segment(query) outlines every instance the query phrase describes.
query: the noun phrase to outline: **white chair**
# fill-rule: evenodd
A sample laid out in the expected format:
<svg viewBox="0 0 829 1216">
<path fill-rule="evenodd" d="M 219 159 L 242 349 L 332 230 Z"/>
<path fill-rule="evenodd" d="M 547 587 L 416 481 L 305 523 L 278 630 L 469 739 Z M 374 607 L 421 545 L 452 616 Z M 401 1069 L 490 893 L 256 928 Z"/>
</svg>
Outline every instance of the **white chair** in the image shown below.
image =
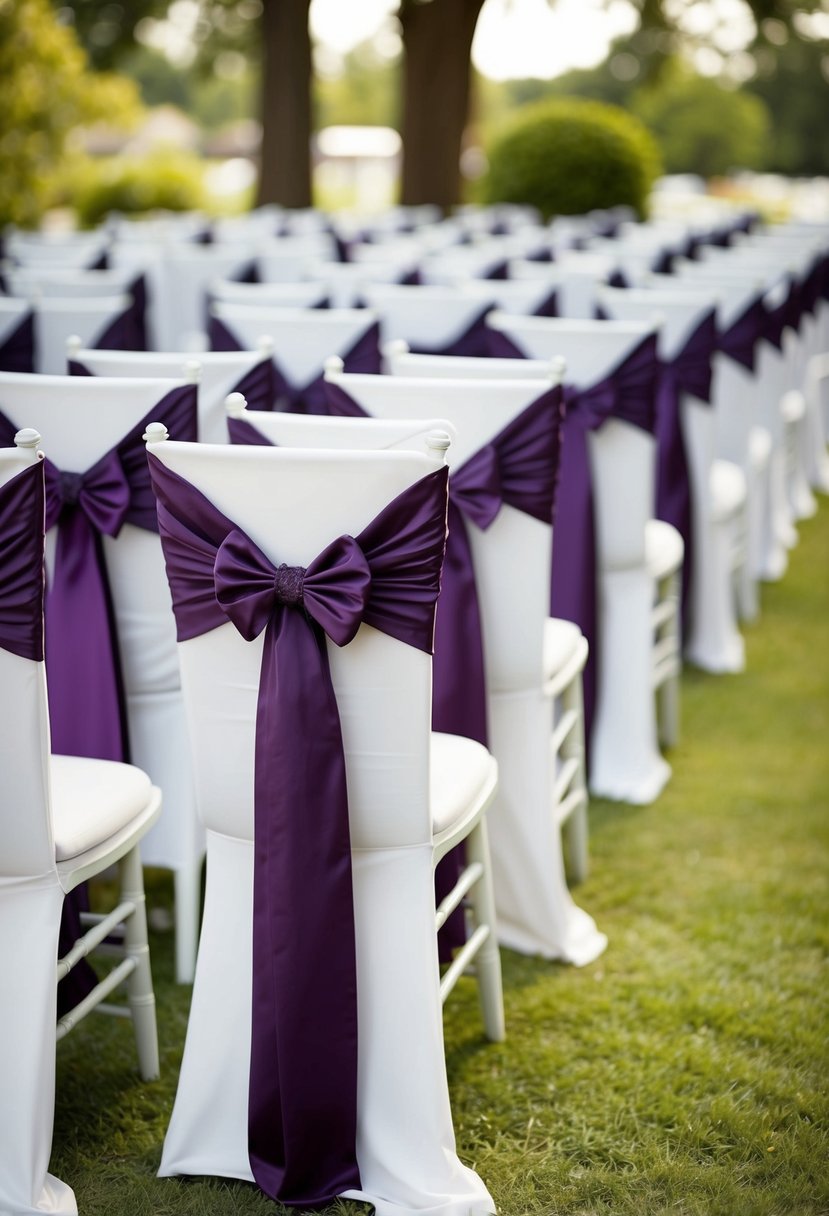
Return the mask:
<svg viewBox="0 0 829 1216">
<path fill-rule="evenodd" d="M 35 336 L 35 371 L 44 374 L 59 374 L 64 371 L 66 343 L 70 336 L 79 335 L 87 347 L 96 347 L 108 342 L 108 334 L 128 313 L 134 303 L 128 294 L 80 298 L 42 297 L 31 302 L 34 314 Z"/>
<path fill-rule="evenodd" d="M 689 581 L 689 599 L 683 650 L 692 663 L 712 672 L 739 671 L 745 667 L 744 641 L 738 629 L 735 593 L 739 571 L 746 560 L 746 487 L 744 471 L 735 463 L 714 459 L 714 417 L 712 404 L 690 390 L 698 385 L 704 392 L 706 373 L 692 366 L 690 376 L 679 380 L 679 417 L 690 483 L 692 543 L 686 546 Z M 717 308 L 718 297 L 705 289 L 665 288 L 624 289 L 604 288 L 598 296 L 606 314 L 617 319 L 646 320 L 660 314 L 660 355 L 668 364 L 680 356 L 692 337 Z M 710 368 L 711 351 L 703 355 L 703 364 Z"/>
<path fill-rule="evenodd" d="M 584 252 L 567 252 L 558 256 L 555 263 L 521 260 L 512 260 L 509 265 L 509 278 L 521 281 L 539 281 L 545 283 L 550 290 L 556 290 L 558 314 L 562 317 L 578 319 L 592 319 L 595 315 L 596 293 L 599 287 L 609 282 L 616 267 L 614 260 L 604 255 Z"/>
<path fill-rule="evenodd" d="M 159 351 L 202 350 L 207 348 L 206 331 L 208 315 L 208 295 L 210 284 L 217 280 L 231 278 L 243 272 L 250 264 L 256 252 L 255 245 L 242 242 L 235 245 L 204 245 L 172 244 L 163 250 L 160 263 L 156 268 L 156 281 L 151 303 L 156 315 L 156 338 Z"/>
<path fill-rule="evenodd" d="M 130 470 L 131 513 L 115 535 L 99 535 L 112 609 L 117 631 L 117 649 L 124 704 L 120 708 L 109 678 L 102 689 L 116 702 L 113 711 L 99 707 L 98 719 L 84 703 L 91 677 L 70 668 L 58 679 L 50 657 L 53 686 L 66 697 L 58 730 L 53 719 L 53 738 L 63 750 L 101 756 L 96 747 L 105 737 L 111 758 L 122 758 L 119 726 L 126 726 L 130 758 L 148 772 L 165 793 L 165 812 L 144 842 L 144 864 L 164 866 L 174 871 L 176 919 L 176 968 L 179 981 L 192 980 L 198 930 L 201 864 L 204 853 L 204 834 L 196 813 L 170 599 L 157 527 L 140 438 L 146 416 L 166 417 L 172 431 L 192 438 L 196 428 L 195 386 L 180 380 L 61 377 L 0 374 L 0 413 L 11 432 L 36 420 L 50 436 L 49 459 L 65 475 L 71 500 L 73 475 L 96 469 L 104 455 L 117 450 L 121 466 Z M 67 601 L 75 607 L 77 628 L 82 634 L 73 652 L 74 666 L 111 650 L 107 627 L 101 625 L 101 635 L 85 616 L 87 609 L 80 590 Z M 61 525 L 47 534 L 47 559 L 53 569 Z M 76 683 L 79 711 L 70 715 Z M 125 713 L 126 722 L 121 724 L 119 708 Z"/>
<path fill-rule="evenodd" d="M 471 545 L 483 637 L 488 743 L 499 764 L 499 790 L 488 817 L 492 850 L 499 937 L 504 945 L 581 965 L 591 962 L 607 945 L 591 918 L 572 903 L 567 891 L 562 863 L 560 833 L 564 828 L 575 878 L 587 877 L 587 807 L 581 705 L 581 673 L 586 657 L 586 642 L 570 622 L 548 620 L 551 526 L 504 502 L 494 522 L 485 531 L 470 522 L 464 526 Z M 297 431 L 294 418 L 250 412 L 236 397 L 227 401 L 231 419 L 246 421 L 277 445 L 388 447 L 408 440 L 414 428 L 428 426 L 435 408 L 449 418 L 458 435 L 448 452 L 455 471 L 542 396 L 548 385 L 516 381 L 495 386 L 482 381 L 430 382 L 341 374 L 331 367 L 326 381 L 346 392 L 370 417 L 314 419 L 315 427 Z M 452 667 L 452 655 L 439 654 L 437 660 Z M 438 644 L 446 638 L 438 629 Z"/>
<path fill-rule="evenodd" d="M 645 387 L 626 391 L 621 402 L 613 389 L 610 417 L 600 416 L 582 432 L 577 418 L 566 423 L 557 507 L 557 535 L 553 567 L 553 611 L 563 616 L 563 606 L 578 615 L 582 630 L 591 629 L 588 580 L 593 577 L 583 545 L 588 545 L 583 509 L 569 525 L 562 515 L 568 478 L 573 504 L 584 495 L 583 477 L 592 478 L 595 524 L 596 627 L 599 632 L 594 716 L 588 730 L 588 777 L 591 793 L 642 804 L 655 800 L 672 772 L 658 749 L 654 684 L 661 667 L 661 647 L 654 637 L 654 605 L 668 569 L 682 566 L 682 542 L 674 528 L 653 519 L 655 499 L 655 457 L 654 422 L 655 364 L 642 344 L 655 343 L 656 327 L 647 323 L 516 317 L 495 311 L 486 320 L 495 333 L 506 335 L 508 347 L 535 360 L 563 356 L 567 366 L 566 381 L 573 393 L 587 397 L 592 390 L 617 376 L 631 358 L 645 357 Z M 585 690 L 589 725 L 591 690 L 589 658 Z M 587 444 L 582 464 L 577 445 Z M 582 563 L 583 574 L 575 575 L 574 563 Z M 676 603 L 665 608 L 675 613 Z"/>
<path fill-rule="evenodd" d="M 111 239 L 108 232 L 100 229 L 93 232 L 77 232 L 53 233 L 14 231 L 8 235 L 6 242 L 7 253 L 18 265 L 31 267 L 46 266 L 76 270 L 94 268 L 106 259 Z"/>
<path fill-rule="evenodd" d="M 186 378 L 198 384 L 198 439 L 204 442 L 226 442 L 226 430 L 224 400 L 228 394 L 235 391 L 244 393 L 260 409 L 270 409 L 273 402 L 273 384 L 270 340 L 262 339 L 254 351 L 202 352 L 197 356 L 183 352 L 175 354 L 167 353 L 85 349 L 74 336 L 66 345 L 70 373 L 109 377 L 148 378 Z"/>
<path fill-rule="evenodd" d="M 16 434 L 18 447 L 0 451 L 0 767 L 4 776 L 0 804 L 0 1178 L 0 1210 L 19 1216 L 47 1211 L 72 1216 L 78 1212 L 72 1188 L 48 1172 L 52 1135 L 55 1084 L 56 984 L 82 958 L 108 938 L 106 952 L 120 961 L 80 1004 L 56 1024 L 58 1041 L 96 1006 L 101 1012 L 130 1014 L 135 1032 L 140 1074 L 147 1081 L 159 1076 L 159 1061 L 139 847 L 140 840 L 160 814 L 160 793 L 144 772 L 129 765 L 50 754 L 49 721 L 43 658 L 43 553 L 44 475 L 35 450 L 41 436 L 31 428 Z M 87 931 L 56 965 L 59 924 L 64 893 L 119 862 L 120 891 L 116 908 L 108 915 L 87 916 Z M 100 1004 L 124 981 L 127 987 L 128 1006 Z"/>
<path fill-rule="evenodd" d="M 262 650 L 289 664 L 309 638 L 303 616 L 286 605 L 308 600 L 311 559 L 342 533 L 373 562 L 368 524 L 393 548 L 400 543 L 378 516 L 391 504 L 404 529 L 417 528 L 418 571 L 440 561 L 446 493 L 441 464 L 447 436 L 436 437 L 436 452 L 335 452 L 181 444 L 164 440 L 164 427 L 149 427 L 149 461 L 166 531 L 167 562 L 180 611 L 208 611 L 210 618 L 183 629 L 180 656 L 192 738 L 199 806 L 209 837 L 205 914 L 182 1070 L 160 1170 L 162 1176 L 199 1173 L 252 1180 L 285 1196 L 295 1148 L 309 1155 L 302 1205 L 337 1194 L 366 1199 L 383 1216 L 402 1210 L 482 1216 L 494 1207 L 481 1181 L 455 1155 L 443 1053 L 433 882 L 435 858 L 477 823 L 496 786 L 496 766 L 484 748 L 467 740 L 430 735 L 431 657 L 385 632 L 390 622 L 375 616 L 376 629 L 355 620 L 356 637 L 341 647 L 325 641 L 312 670 L 305 664 L 298 685 L 281 680 L 282 696 L 296 695 L 303 704 L 285 710 L 293 723 L 308 697 L 318 696 L 327 663 L 340 718 L 348 797 L 343 808 L 341 783 L 328 777 L 331 751 L 313 747 L 322 722 L 314 714 L 270 781 L 263 778 L 256 798 L 278 796 L 298 765 L 310 764 L 305 790 L 280 799 L 276 822 L 255 809 L 253 771 Z M 322 842 L 310 844 L 299 882 L 268 886 L 291 920 L 276 952 L 286 962 L 265 1013 L 297 1009 L 294 1035 L 261 1058 L 259 1030 L 252 1030 L 252 985 L 260 982 L 252 917 L 256 866 L 282 862 L 286 875 L 302 863 L 286 845 L 268 855 L 261 844 L 254 863 L 254 824 L 276 824 L 298 839 L 318 803 L 322 781 L 326 824 L 345 814 L 349 828 L 353 915 L 335 916 L 327 893 L 334 876 Z M 193 601 L 185 581 L 177 592 L 176 531 L 186 536 L 195 509 L 206 544 L 204 558 L 220 570 L 214 547 L 235 528 L 233 543 L 254 544 L 286 597 L 263 602 L 272 624 L 247 642 L 230 621 L 219 625 L 213 595 Z M 277 1053 L 284 1126 L 303 1116 L 311 1123 L 287 1153 L 281 1186 L 260 1169 L 268 1150 L 256 1136 L 256 1109 L 250 1159 L 248 1136 L 249 1075 L 276 1077 Z M 330 1082 L 331 1026 L 351 1061 L 351 925 L 356 946 L 356 1153 L 360 1182 L 351 1166 L 351 1083 L 335 1100 L 346 1107 L 342 1171 L 330 1176 L 329 1104 L 314 1096 Z M 321 950 L 327 967 L 343 967 L 342 982 L 327 988 Z M 290 1081 L 299 1083 L 308 1115 L 295 1111 Z M 383 595 L 383 574 L 372 565 L 372 595 Z M 295 567 L 310 564 L 302 593 L 297 588 Z M 304 906 L 321 909 L 314 926 L 305 926 Z M 438 584 L 430 582 L 420 603 L 433 606 Z M 291 630 L 284 660 L 276 630 Z M 425 501 L 418 517 L 408 505 L 412 496 Z M 398 557 L 388 570 L 409 579 Z M 496 949 L 488 956 L 493 981 L 498 969 Z M 262 705 L 278 711 L 265 684 Z M 479 934 L 493 951 L 493 936 L 483 925 Z M 484 859 L 469 835 L 471 861 Z"/>
<path fill-rule="evenodd" d="M 214 280 L 208 287 L 210 302 L 221 301 L 268 307 L 309 308 L 327 307 L 330 302 L 327 290 L 324 284 L 315 282 L 240 282 L 229 280 Z"/>
<path fill-rule="evenodd" d="M 486 355 L 486 333 L 482 319 L 494 303 L 494 298 L 481 299 L 472 294 L 465 294 L 451 286 L 410 286 L 395 284 L 374 284 L 366 287 L 364 295 L 367 304 L 380 318 L 381 339 L 383 343 L 402 338 L 412 349 L 437 354 Z"/>
<path fill-rule="evenodd" d="M 378 320 L 370 309 L 296 309 L 246 305 L 227 301 L 218 301 L 212 305 L 210 335 L 213 349 L 256 349 L 264 335 L 272 342 L 277 406 L 310 413 L 319 412 L 323 394 L 322 379 L 326 357 L 338 354 L 351 370 L 379 372 L 380 364 Z"/>
</svg>

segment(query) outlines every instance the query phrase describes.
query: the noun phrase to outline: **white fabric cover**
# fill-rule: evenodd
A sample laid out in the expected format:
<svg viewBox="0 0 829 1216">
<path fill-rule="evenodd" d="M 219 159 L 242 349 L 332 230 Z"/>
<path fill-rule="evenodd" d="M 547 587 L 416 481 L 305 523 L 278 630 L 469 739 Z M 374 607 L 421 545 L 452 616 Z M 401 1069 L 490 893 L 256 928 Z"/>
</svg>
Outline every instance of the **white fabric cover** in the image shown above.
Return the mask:
<svg viewBox="0 0 829 1216">
<path fill-rule="evenodd" d="M 645 526 L 655 503 L 655 442 L 652 436 L 621 419 L 609 418 L 598 430 L 589 432 L 588 443 L 593 479 L 597 558 L 597 602 L 601 651 L 598 657 L 596 704 L 591 741 L 590 788 L 597 795 L 643 804 L 654 801 L 670 777 L 670 767 L 659 752 L 652 682 L 652 646 L 651 611 L 656 588 L 645 558 Z M 486 323 L 506 334 L 531 359 L 540 360 L 563 356 L 566 363 L 565 381 L 584 389 L 602 379 L 656 326 L 643 321 L 595 321 L 512 316 L 497 312 L 490 314 Z"/>
<path fill-rule="evenodd" d="M 44 374 L 62 374 L 66 368 L 66 340 L 73 335 L 79 336 L 84 344 L 93 347 L 112 322 L 131 305 L 130 295 L 117 294 L 105 296 L 81 298 L 41 297 L 33 302 L 35 317 L 35 371 Z"/>
<path fill-rule="evenodd" d="M 20 325 L 23 321 L 27 314 L 31 312 L 31 303 L 26 299 L 19 299 L 0 296 L 0 344 L 3 344 Z"/>
<path fill-rule="evenodd" d="M 195 958 L 199 891 L 198 877 L 204 850 L 204 833 L 196 814 L 170 594 L 158 535 L 125 523 L 117 538 L 102 538 L 118 632 L 132 759 L 165 791 L 164 812 L 141 844 L 144 863 L 172 868 L 182 885 L 181 900 L 177 900 L 177 974 L 181 981 L 192 979 Z M 60 469 L 84 471 L 109 450 L 171 390 L 183 384 L 183 380 L 53 376 L 0 373 L 0 409 L 19 427 L 33 425 L 49 438 L 44 449 Z M 47 536 L 47 561 L 54 548 L 54 531 Z"/>
<path fill-rule="evenodd" d="M 443 347 L 461 337 L 480 314 L 486 303 L 474 295 L 461 293 L 457 288 L 442 286 L 410 286 L 395 284 L 373 284 L 367 286 L 363 294 L 369 306 L 380 316 L 382 342 L 401 339 L 414 346 Z"/>
<path fill-rule="evenodd" d="M 599 956 L 607 942 L 590 917 L 574 908 L 564 880 L 560 834 L 552 813 L 552 762 L 550 751 L 553 705 L 541 690 L 546 679 L 543 640 L 548 613 L 552 546 L 550 526 L 505 505 L 486 533 L 469 524 L 482 625 L 488 698 L 489 746 L 499 765 L 499 789 L 488 816 L 500 940 L 527 951 L 582 964 Z M 551 385 L 540 381 L 432 380 L 330 373 L 327 378 L 340 385 L 373 417 L 389 422 L 428 418 L 436 408 L 450 420 L 458 436 L 447 453 L 451 467 L 459 467 Z M 570 936 L 577 923 L 579 942 L 574 945 Z M 505 936 L 509 923 L 516 929 L 511 937 Z"/>
<path fill-rule="evenodd" d="M 186 352 L 170 353 L 120 351 L 113 350 L 101 351 L 81 348 L 70 350 L 70 357 L 78 361 L 96 376 L 139 378 L 158 377 L 177 379 L 198 375 L 198 436 L 200 441 L 219 443 L 227 441 L 224 401 L 241 379 L 267 356 L 261 351 L 202 352 L 195 355 Z"/>
<path fill-rule="evenodd" d="M 382 1216 L 486 1216 L 495 1206 L 479 1178 L 456 1156 L 445 1070 L 434 914 L 432 827 L 429 794 L 431 658 L 365 625 L 350 645 L 327 645 L 342 727 L 348 783 L 358 975 L 358 1158 L 365 1197 Z M 250 1046 L 251 943 L 254 726 L 263 638 L 247 644 L 230 624 L 180 644 L 184 688 L 191 731 L 200 810 L 208 829 L 208 875 L 204 918 L 187 1039 L 174 1109 L 164 1146 L 160 1175 L 205 1174 L 251 1179 L 247 1148 L 247 1101 Z M 435 460 L 413 452 L 366 453 L 185 445 L 167 441 L 152 447 L 163 461 L 196 486 L 271 556 L 289 564 L 306 564 L 335 534 L 359 532 L 390 499 L 437 466 Z"/>
<path fill-rule="evenodd" d="M 456 824 L 485 788 L 491 776 L 491 756 L 483 746 L 470 739 L 432 731 L 430 757 L 430 800 L 433 835 L 437 835 Z"/>
</svg>

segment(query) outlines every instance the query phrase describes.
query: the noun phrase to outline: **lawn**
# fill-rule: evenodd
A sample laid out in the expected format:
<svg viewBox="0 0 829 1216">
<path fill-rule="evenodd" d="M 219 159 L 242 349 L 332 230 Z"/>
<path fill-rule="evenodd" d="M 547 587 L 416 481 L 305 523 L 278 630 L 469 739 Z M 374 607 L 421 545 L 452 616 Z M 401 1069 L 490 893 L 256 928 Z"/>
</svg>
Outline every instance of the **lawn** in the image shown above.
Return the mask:
<svg viewBox="0 0 829 1216">
<path fill-rule="evenodd" d="M 576 895 L 611 939 L 606 956 L 582 971 L 503 953 L 508 1040 L 497 1046 L 483 1040 L 472 980 L 462 980 L 446 1011 L 446 1052 L 460 1156 L 481 1172 L 503 1216 L 823 1216 L 829 1213 L 829 1047 L 829 502 L 823 499 L 818 517 L 804 524 L 785 580 L 763 589 L 761 619 L 747 630 L 748 671 L 740 676 L 715 677 L 687 670 L 682 681 L 682 743 L 671 753 L 674 777 L 657 804 L 643 809 L 596 801 L 591 806 L 592 874 Z M 276 1210 L 253 1187 L 216 1180 L 179 1181 L 155 1178 L 183 1043 L 189 993 L 172 982 L 172 939 L 170 932 L 154 932 L 151 945 L 160 1021 L 162 1080 L 145 1086 L 137 1079 L 129 1023 L 92 1017 L 59 1046 L 53 1170 L 74 1186 L 82 1216 L 227 1216 Z M 172 896 L 168 876 L 156 872 L 147 879 L 151 902 L 164 906 Z M 332 1216 L 357 1216 L 372 1209 L 343 1202 L 325 1210 Z"/>
</svg>

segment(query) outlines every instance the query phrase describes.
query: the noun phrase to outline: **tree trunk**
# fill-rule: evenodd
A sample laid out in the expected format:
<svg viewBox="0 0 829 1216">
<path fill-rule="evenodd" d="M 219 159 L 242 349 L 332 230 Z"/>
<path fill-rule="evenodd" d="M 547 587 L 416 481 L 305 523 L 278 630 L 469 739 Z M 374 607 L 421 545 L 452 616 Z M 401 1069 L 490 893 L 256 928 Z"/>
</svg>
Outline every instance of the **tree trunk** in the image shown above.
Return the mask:
<svg viewBox="0 0 829 1216">
<path fill-rule="evenodd" d="M 447 209 L 460 199 L 460 156 L 462 139 L 468 116 L 471 74 L 470 55 L 473 36 L 483 0 L 401 0 L 400 15 L 404 45 L 403 116 L 402 128 L 403 150 L 402 203 L 407 204 L 436 203 Z"/>
<path fill-rule="evenodd" d="M 261 159 L 257 198 L 259 204 L 276 203 L 289 207 L 303 207 L 311 205 L 311 80 L 312 70 L 311 43 L 308 22 L 310 0 L 265 0 L 262 15 L 262 136 Z"/>
</svg>

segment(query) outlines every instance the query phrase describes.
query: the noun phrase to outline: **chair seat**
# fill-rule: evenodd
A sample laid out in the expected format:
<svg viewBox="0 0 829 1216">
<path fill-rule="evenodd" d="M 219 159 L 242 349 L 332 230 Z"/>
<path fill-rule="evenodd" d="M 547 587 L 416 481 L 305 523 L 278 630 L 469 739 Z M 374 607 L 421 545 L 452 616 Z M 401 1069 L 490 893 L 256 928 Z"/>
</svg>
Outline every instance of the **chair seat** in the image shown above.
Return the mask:
<svg viewBox="0 0 829 1216">
<path fill-rule="evenodd" d="M 58 862 L 77 857 L 103 842 L 128 825 L 150 802 L 153 789 L 150 779 L 143 771 L 131 765 L 109 761 L 53 754 L 51 758 L 51 776 L 53 823 L 56 857 Z"/>
<path fill-rule="evenodd" d="M 719 521 L 731 516 L 742 507 L 746 499 L 746 485 L 745 476 L 741 468 L 731 461 L 718 459 L 712 462 L 710 480 L 713 519 Z"/>
<path fill-rule="evenodd" d="M 583 636 L 578 626 L 571 622 L 563 619 L 550 617 L 545 620 L 543 643 L 543 669 L 545 681 L 551 680 L 571 659 L 579 649 Z"/>
<path fill-rule="evenodd" d="M 647 570 L 657 582 L 681 568 L 684 556 L 684 545 L 681 533 L 672 525 L 662 520 L 653 519 L 646 521 L 645 532 L 645 549 Z"/>
<path fill-rule="evenodd" d="M 469 814 L 470 810 L 490 788 L 495 763 L 490 753 L 481 744 L 464 737 L 434 732 L 431 737 L 430 776 L 430 794 L 433 829 L 435 836 L 445 832 Z"/>
</svg>

